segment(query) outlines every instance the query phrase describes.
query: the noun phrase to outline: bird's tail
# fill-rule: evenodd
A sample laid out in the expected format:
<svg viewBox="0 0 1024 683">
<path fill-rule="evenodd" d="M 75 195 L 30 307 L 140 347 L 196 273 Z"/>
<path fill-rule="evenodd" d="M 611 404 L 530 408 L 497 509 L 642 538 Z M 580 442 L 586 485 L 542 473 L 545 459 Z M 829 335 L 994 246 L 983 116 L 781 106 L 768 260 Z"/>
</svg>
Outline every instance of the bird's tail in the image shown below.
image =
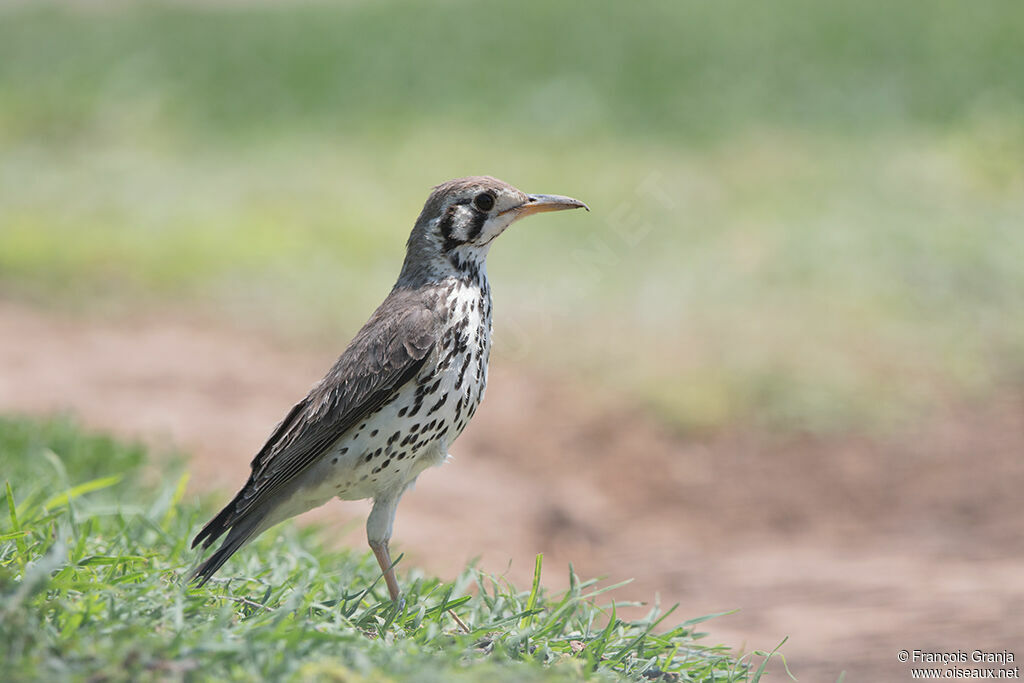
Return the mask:
<svg viewBox="0 0 1024 683">
<path fill-rule="evenodd" d="M 252 533 L 239 533 L 240 529 L 236 528 L 231 531 L 226 539 L 216 551 L 192 572 L 189 580 L 196 583 L 196 587 L 202 587 L 224 563 L 251 538 Z"/>
<path fill-rule="evenodd" d="M 227 505 L 214 519 L 210 521 L 196 537 L 191 545 L 194 549 L 201 541 L 204 549 L 208 547 L 222 535 L 228 533 L 218 549 L 191 573 L 189 580 L 197 583 L 197 587 L 204 585 L 221 566 L 236 552 L 252 539 L 267 528 L 267 513 L 255 514 L 251 511 L 240 518 L 233 519 L 234 503 Z"/>
</svg>

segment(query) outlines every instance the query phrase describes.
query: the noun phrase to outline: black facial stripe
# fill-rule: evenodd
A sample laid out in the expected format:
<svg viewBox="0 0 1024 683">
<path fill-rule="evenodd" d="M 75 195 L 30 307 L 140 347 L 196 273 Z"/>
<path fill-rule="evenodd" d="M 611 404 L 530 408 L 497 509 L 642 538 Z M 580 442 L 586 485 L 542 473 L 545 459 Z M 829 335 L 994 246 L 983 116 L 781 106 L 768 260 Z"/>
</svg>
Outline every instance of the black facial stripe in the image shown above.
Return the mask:
<svg viewBox="0 0 1024 683">
<path fill-rule="evenodd" d="M 482 229 L 488 218 L 488 214 L 474 210 L 471 226 L 467 236 L 467 241 L 473 241 L 481 234 Z"/>
<path fill-rule="evenodd" d="M 447 252 L 459 245 L 462 242 L 452 237 L 452 232 L 455 214 L 457 210 L 456 205 L 450 206 L 441 220 L 439 226 L 440 233 L 444 240 L 443 250 Z"/>
</svg>

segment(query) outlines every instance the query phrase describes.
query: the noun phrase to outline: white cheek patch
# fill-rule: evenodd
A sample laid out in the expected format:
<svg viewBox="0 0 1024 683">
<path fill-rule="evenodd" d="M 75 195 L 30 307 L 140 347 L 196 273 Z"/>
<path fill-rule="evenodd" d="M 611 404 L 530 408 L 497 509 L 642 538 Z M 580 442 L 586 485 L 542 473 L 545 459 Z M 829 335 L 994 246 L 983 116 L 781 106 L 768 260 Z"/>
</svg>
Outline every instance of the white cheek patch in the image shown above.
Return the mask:
<svg viewBox="0 0 1024 683">
<path fill-rule="evenodd" d="M 478 247 L 485 246 L 502 233 L 515 218 L 514 214 L 502 213 L 496 210 L 485 212 L 475 208 L 470 202 L 450 205 L 438 222 L 437 230 L 444 242 L 444 251 L 448 252 L 459 246 Z"/>
<path fill-rule="evenodd" d="M 488 244 L 503 233 L 514 220 L 513 216 L 507 214 L 494 216 L 489 219 L 483 227 L 481 237 L 477 241 L 478 245 L 483 246 Z"/>
<path fill-rule="evenodd" d="M 463 205 L 450 205 L 439 221 L 437 228 L 440 235 L 444 242 L 444 251 L 448 251 L 465 242 L 467 233 L 466 225 L 468 217 L 465 212 L 472 211 Z"/>
</svg>

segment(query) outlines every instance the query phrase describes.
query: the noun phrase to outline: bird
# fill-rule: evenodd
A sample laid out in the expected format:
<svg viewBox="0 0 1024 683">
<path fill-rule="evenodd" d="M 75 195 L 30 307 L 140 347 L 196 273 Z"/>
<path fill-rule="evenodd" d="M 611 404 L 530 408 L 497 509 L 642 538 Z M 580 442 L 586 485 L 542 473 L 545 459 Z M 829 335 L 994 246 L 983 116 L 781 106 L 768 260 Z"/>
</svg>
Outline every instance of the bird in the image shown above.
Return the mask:
<svg viewBox="0 0 1024 683">
<path fill-rule="evenodd" d="M 198 587 L 206 583 L 236 551 L 276 524 L 337 498 L 344 500 L 374 500 L 366 523 L 367 541 L 381 569 L 392 602 L 401 599 L 389 548 L 398 503 L 424 470 L 449 460 L 448 449 L 474 415 L 485 393 L 492 329 L 492 300 L 485 262 L 493 241 L 517 220 L 538 213 L 590 207 L 581 201 L 561 195 L 527 194 L 491 176 L 471 176 L 434 186 L 408 238 L 405 258 L 394 287 L 322 379 L 285 416 L 253 459 L 248 480 L 231 501 L 199 531 L 191 544 L 206 550 L 223 536 L 219 547 L 192 572 L 190 579 Z"/>
</svg>

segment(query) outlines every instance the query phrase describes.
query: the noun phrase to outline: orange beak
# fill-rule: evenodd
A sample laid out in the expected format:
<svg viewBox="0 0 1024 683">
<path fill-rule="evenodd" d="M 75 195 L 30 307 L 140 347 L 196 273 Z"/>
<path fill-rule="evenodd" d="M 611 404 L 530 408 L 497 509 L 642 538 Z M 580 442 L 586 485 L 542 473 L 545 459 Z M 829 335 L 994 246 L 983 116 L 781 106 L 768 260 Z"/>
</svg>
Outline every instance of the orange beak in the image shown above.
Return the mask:
<svg viewBox="0 0 1024 683">
<path fill-rule="evenodd" d="M 570 197 L 556 195 L 534 194 L 529 195 L 526 202 L 510 209 L 502 213 L 515 212 L 518 218 L 538 213 L 583 208 L 589 211 L 589 207 L 581 201 Z"/>
</svg>

